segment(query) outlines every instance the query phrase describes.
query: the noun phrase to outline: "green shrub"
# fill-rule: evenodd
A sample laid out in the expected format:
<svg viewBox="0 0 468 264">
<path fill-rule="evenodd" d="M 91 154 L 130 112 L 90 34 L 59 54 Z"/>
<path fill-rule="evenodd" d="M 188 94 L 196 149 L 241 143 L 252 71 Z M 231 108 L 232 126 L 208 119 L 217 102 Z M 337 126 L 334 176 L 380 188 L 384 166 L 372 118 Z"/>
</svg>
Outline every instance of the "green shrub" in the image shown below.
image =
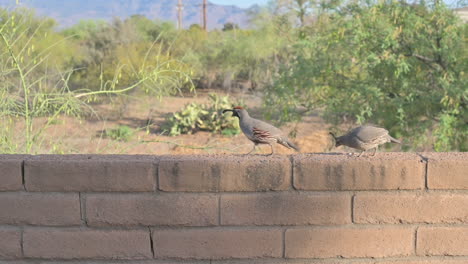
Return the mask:
<svg viewBox="0 0 468 264">
<path fill-rule="evenodd" d="M 114 140 L 123 141 L 127 142 L 133 135 L 134 134 L 134 130 L 133 129 L 129 127 L 124 125 L 121 125 L 116 128 L 104 131 L 106 136 Z"/>
<path fill-rule="evenodd" d="M 77 54 L 81 53 L 79 47 L 83 41 L 65 37 L 55 32 L 53 20 L 38 17 L 32 12 L 20 9 L 10 11 L 0 8 L 0 125 L 4 120 L 13 119 L 24 124 L 21 132 L 22 136 L 11 138 L 21 133 L 11 133 L 4 127 L 0 127 L 0 153 L 37 153 L 43 144 L 56 145 L 55 139 L 46 136 L 45 132 L 62 115 L 80 117 L 88 112 L 93 114 L 92 104 L 105 96 L 109 98 L 125 96 L 134 91 L 140 90 L 158 97 L 179 92 L 184 88 L 193 89 L 190 66 L 171 56 L 169 50 L 156 42 L 139 43 L 139 41 L 129 43 L 118 40 L 111 46 L 106 39 L 107 35 L 99 34 L 102 26 L 97 26 L 96 32 L 92 31 L 90 35 L 96 46 L 103 47 L 102 55 L 111 61 L 99 60 L 94 63 L 84 63 Z M 130 128 L 122 128 L 110 132 L 109 136 L 124 139 L 132 135 Z M 47 117 L 46 123 L 34 122 L 40 117 Z M 86 72 L 85 78 L 76 80 L 74 76 L 80 77 L 80 72 Z M 93 82 L 86 83 L 90 76 L 98 76 Z M 100 58 L 97 54 L 91 53 L 84 57 Z M 109 49 L 114 52 L 108 54 Z"/>
<path fill-rule="evenodd" d="M 293 47 L 295 55 L 289 64 L 280 69 L 278 77 L 264 96 L 268 117 L 281 121 L 298 121 L 305 115 L 303 109 L 322 112 L 325 119 L 337 125 L 346 120 L 359 124 L 372 123 L 385 127 L 396 137 L 405 139 L 405 144 L 414 150 L 432 147 L 436 151 L 468 151 L 468 137 L 468 80 L 465 73 L 468 68 L 466 34 L 468 27 L 453 11 L 437 1 L 427 1 L 413 6 L 401 1 L 369 1 L 369 5 L 344 2 L 339 13 L 335 9 L 323 11 L 315 20 L 314 25 L 304 30 L 304 39 L 298 41 Z"/>
<path fill-rule="evenodd" d="M 240 130 L 237 128 L 226 128 L 221 131 L 221 134 L 227 136 L 233 136 L 239 134 Z"/>
<path fill-rule="evenodd" d="M 224 135 L 234 135 L 240 133 L 238 122 L 237 120 L 229 115 L 223 115 L 221 110 L 232 108 L 233 104 L 230 100 L 228 96 L 219 96 L 216 94 L 209 94 L 210 104 L 203 104 L 191 103 L 187 105 L 180 111 L 175 113 L 167 119 L 167 124 L 166 128 L 171 136 L 174 136 L 182 134 L 191 134 L 200 131 L 209 131 L 215 133 L 221 133 Z"/>
</svg>

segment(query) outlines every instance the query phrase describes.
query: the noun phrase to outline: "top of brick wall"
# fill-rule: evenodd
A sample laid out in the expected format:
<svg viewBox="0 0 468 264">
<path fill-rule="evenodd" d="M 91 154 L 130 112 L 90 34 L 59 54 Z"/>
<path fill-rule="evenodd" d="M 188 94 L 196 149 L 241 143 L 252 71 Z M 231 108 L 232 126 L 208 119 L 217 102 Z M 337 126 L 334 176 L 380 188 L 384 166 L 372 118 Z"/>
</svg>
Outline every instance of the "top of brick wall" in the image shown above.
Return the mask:
<svg viewBox="0 0 468 264">
<path fill-rule="evenodd" d="M 405 190 L 430 189 L 468 189 L 468 153 L 378 153 L 373 157 L 357 157 L 339 153 L 326 153 L 324 154 L 304 154 L 287 156 L 235 155 L 165 156 L 129 155 L 0 155 L 0 191 L 16 191 L 20 190 L 35 191 L 70 192 L 151 192 L 155 191 L 178 192 L 238 192 L 298 190 L 330 191 L 339 190 Z"/>
</svg>

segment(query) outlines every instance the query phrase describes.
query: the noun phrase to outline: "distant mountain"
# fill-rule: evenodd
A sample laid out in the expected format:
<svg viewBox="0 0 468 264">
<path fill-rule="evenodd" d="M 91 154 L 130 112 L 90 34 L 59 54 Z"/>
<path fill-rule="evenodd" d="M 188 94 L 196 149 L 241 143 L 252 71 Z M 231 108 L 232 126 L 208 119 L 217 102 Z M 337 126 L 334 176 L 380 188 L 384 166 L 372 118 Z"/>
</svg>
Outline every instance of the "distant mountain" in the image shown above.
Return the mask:
<svg viewBox="0 0 468 264">
<path fill-rule="evenodd" d="M 153 20 L 158 20 L 171 21 L 177 24 L 177 4 L 178 0 L 20 0 L 20 5 L 36 9 L 38 14 L 51 17 L 58 21 L 61 27 L 67 27 L 77 23 L 79 20 L 88 19 L 100 19 L 109 20 L 115 17 L 125 18 L 135 14 L 143 15 Z M 249 24 L 248 22 L 249 18 L 248 13 L 259 9 L 256 5 L 246 9 L 231 5 L 219 5 L 208 2 L 207 12 L 208 24 L 208 29 L 222 28 L 225 23 L 230 22 L 238 24 L 242 28 L 246 28 Z M 193 24 L 202 24 L 202 0 L 183 0 L 183 26 L 186 28 Z M 0 0 L 0 7 L 6 7 L 11 8 L 15 6 L 16 0 Z"/>
</svg>

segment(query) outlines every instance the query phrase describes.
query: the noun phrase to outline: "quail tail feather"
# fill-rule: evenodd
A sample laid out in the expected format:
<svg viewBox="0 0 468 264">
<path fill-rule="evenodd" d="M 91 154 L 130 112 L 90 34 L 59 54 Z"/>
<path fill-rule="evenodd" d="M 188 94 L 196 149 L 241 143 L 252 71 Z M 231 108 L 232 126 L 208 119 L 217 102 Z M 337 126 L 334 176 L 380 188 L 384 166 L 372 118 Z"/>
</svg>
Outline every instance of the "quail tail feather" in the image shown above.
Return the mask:
<svg viewBox="0 0 468 264">
<path fill-rule="evenodd" d="M 394 143 L 401 144 L 401 141 L 398 140 L 390 136 L 389 137 L 390 141 Z"/>
<path fill-rule="evenodd" d="M 280 138 L 278 141 L 278 143 L 288 148 L 291 148 L 297 151 L 297 152 L 301 152 L 300 151 L 299 147 L 294 144 L 287 139 L 284 138 Z"/>
</svg>

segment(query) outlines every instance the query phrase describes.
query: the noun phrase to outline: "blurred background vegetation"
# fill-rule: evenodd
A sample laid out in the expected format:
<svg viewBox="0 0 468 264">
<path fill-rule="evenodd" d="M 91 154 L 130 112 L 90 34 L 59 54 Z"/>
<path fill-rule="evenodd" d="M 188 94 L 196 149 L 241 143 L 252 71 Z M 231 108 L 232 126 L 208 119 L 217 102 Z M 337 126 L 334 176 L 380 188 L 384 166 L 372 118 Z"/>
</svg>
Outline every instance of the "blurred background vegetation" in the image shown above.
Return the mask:
<svg viewBox="0 0 468 264">
<path fill-rule="evenodd" d="M 263 101 L 262 112 L 264 118 L 278 125 L 290 122 L 300 122 L 303 117 L 318 112 L 329 125 L 373 123 L 387 128 L 394 137 L 405 139 L 404 150 L 468 151 L 468 124 L 467 41 L 468 25 L 443 3 L 437 0 L 416 2 L 375 0 L 357 1 L 325 0 L 274 0 L 251 16 L 252 29 L 242 29 L 232 23 L 226 23 L 223 29 L 206 32 L 197 24 L 178 31 L 171 22 L 152 20 L 140 15 L 111 21 L 87 20 L 61 30 L 52 18 L 36 16 L 34 11 L 26 9 L 0 10 L 0 153 L 40 153 L 42 145 L 54 140 L 43 133 L 62 116 L 89 117 L 96 114 L 93 106 L 100 102 L 116 101 L 121 105 L 125 96 L 153 96 L 159 98 L 207 89 L 229 94 L 233 91 L 259 94 Z M 167 133 L 175 135 L 203 130 L 230 136 L 238 133 L 237 123 L 218 114 L 223 108 L 242 103 L 222 96 L 211 95 L 209 104 L 190 104 L 167 118 Z M 104 135 L 126 141 L 134 133 L 130 127 L 118 127 Z M 20 130 L 14 124 L 23 123 Z"/>
</svg>

